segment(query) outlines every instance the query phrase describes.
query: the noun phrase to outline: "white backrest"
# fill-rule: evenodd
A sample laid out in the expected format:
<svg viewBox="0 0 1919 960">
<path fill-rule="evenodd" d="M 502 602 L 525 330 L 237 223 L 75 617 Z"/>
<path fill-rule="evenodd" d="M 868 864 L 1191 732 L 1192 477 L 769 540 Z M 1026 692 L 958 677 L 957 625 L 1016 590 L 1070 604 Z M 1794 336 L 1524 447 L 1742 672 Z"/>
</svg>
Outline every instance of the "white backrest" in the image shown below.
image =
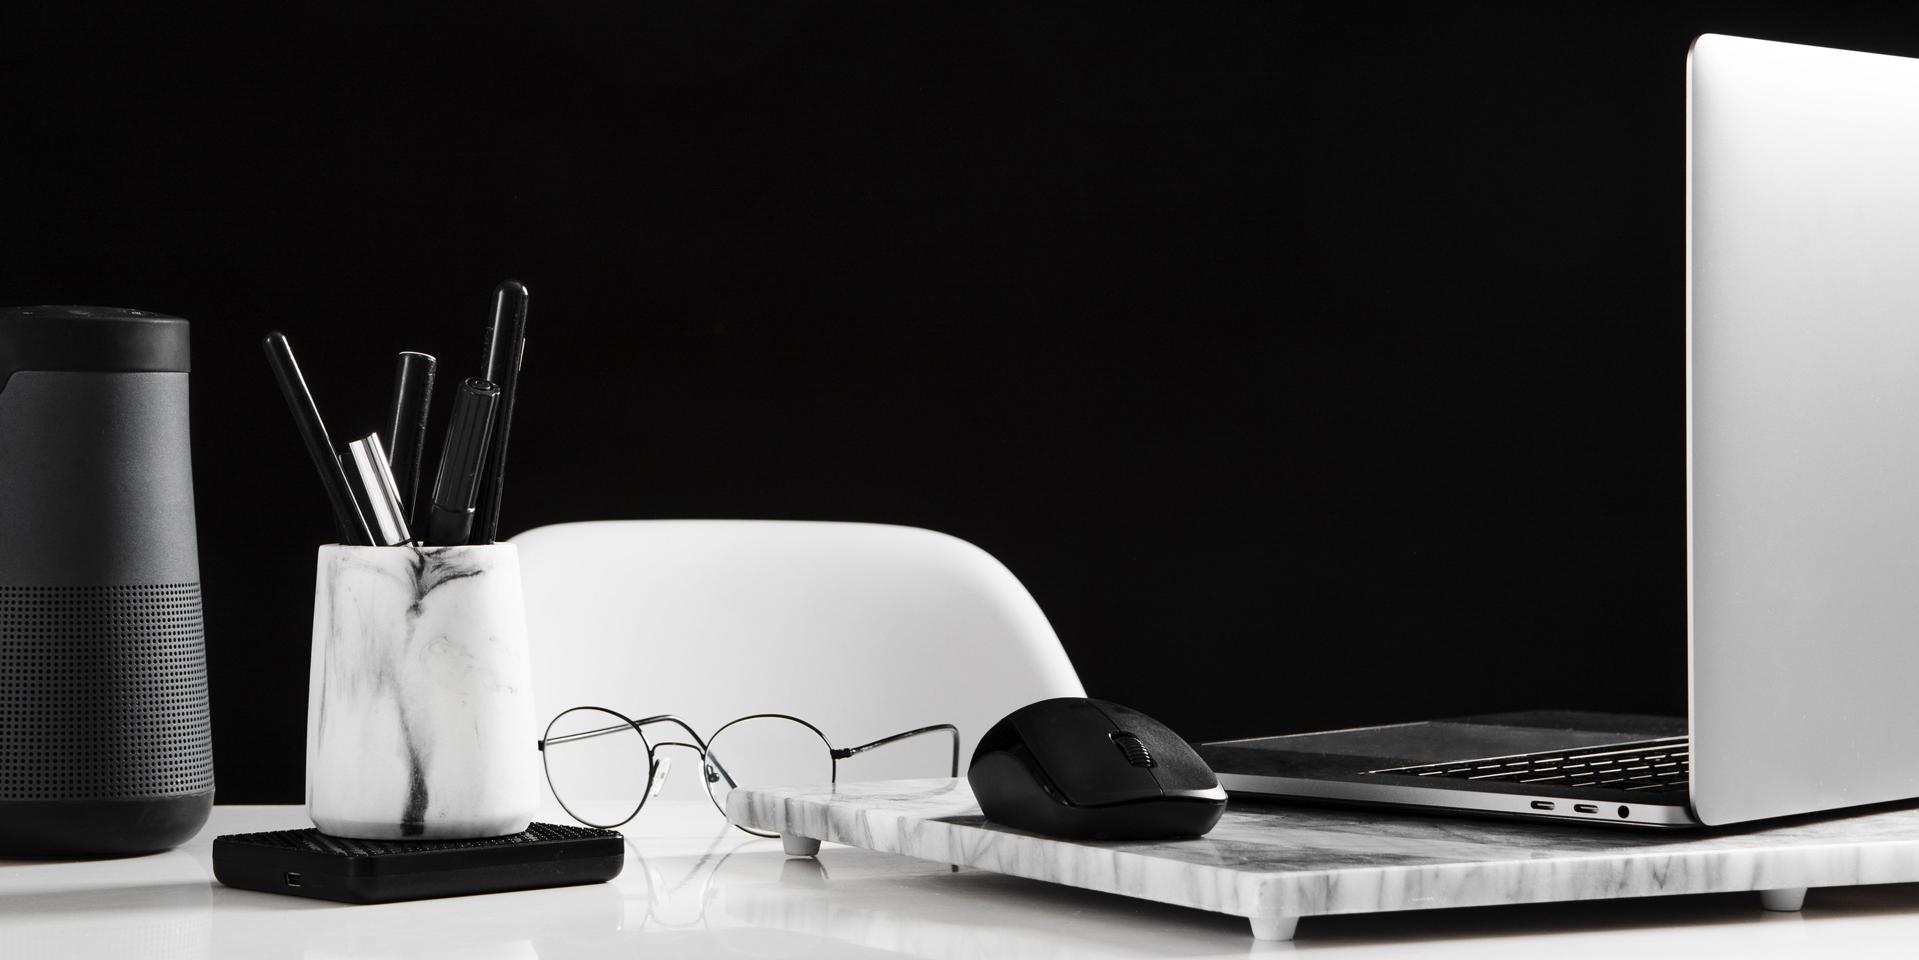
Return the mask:
<svg viewBox="0 0 1919 960">
<path fill-rule="evenodd" d="M 981 549 L 951 536 L 917 528 L 859 523 L 776 521 L 678 520 L 581 522 L 536 528 L 516 536 L 524 579 L 536 711 L 541 729 L 561 710 L 583 704 L 609 707 L 633 717 L 672 712 L 686 718 L 704 737 L 735 716 L 763 712 L 791 713 L 815 724 L 838 746 L 851 746 L 926 724 L 953 723 L 962 731 L 961 773 L 979 736 L 1006 713 L 1035 700 L 1085 693 L 1039 605 L 1005 567 Z M 850 780 L 946 775 L 927 766 L 943 747 L 887 748 L 842 762 L 841 777 Z M 669 777 L 666 796 L 700 796 L 690 765 Z"/>
</svg>

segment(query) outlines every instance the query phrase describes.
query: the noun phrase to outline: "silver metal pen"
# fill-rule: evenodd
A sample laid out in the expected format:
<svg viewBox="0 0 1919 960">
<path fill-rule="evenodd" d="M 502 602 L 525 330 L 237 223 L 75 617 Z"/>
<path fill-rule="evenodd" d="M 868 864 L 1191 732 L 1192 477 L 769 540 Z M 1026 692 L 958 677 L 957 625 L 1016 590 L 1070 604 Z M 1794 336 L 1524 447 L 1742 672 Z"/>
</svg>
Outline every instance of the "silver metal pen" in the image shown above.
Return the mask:
<svg viewBox="0 0 1919 960">
<path fill-rule="evenodd" d="M 352 464 L 349 478 L 368 522 L 376 545 L 393 546 L 404 544 L 411 539 L 401 498 L 384 448 L 376 432 L 348 444 L 349 458 Z"/>
</svg>

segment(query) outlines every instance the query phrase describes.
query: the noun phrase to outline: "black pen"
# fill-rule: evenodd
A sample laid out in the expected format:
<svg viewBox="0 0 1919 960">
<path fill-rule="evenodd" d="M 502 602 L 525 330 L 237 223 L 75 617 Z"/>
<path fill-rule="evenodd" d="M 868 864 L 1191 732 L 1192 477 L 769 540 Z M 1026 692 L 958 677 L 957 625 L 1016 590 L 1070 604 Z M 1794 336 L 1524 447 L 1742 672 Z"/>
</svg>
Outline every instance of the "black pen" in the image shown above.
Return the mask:
<svg viewBox="0 0 1919 960">
<path fill-rule="evenodd" d="M 344 471 L 286 337 L 276 330 L 263 339 L 263 349 L 329 498 L 339 531 L 340 543 L 348 545 L 372 545 L 373 539 L 348 487 Z"/>
<path fill-rule="evenodd" d="M 392 475 L 404 510 L 411 510 L 416 519 L 422 515 L 416 499 L 418 477 L 423 456 L 427 421 L 436 369 L 436 358 L 423 353 L 407 351 L 399 353 L 393 392 L 381 437 L 388 455 Z"/>
<path fill-rule="evenodd" d="M 440 546 L 467 544 L 472 528 L 481 466 L 500 391 L 495 383 L 470 377 L 462 383 L 455 397 L 426 521 L 424 543 Z"/>
<path fill-rule="evenodd" d="M 472 542 L 482 544 L 495 542 L 498 536 L 507 450 L 525 344 L 528 295 L 527 287 L 515 280 L 507 280 L 496 286 L 488 329 L 484 378 L 500 385 L 501 394 L 491 442 L 484 461 L 484 480 L 481 488 Z"/>
</svg>

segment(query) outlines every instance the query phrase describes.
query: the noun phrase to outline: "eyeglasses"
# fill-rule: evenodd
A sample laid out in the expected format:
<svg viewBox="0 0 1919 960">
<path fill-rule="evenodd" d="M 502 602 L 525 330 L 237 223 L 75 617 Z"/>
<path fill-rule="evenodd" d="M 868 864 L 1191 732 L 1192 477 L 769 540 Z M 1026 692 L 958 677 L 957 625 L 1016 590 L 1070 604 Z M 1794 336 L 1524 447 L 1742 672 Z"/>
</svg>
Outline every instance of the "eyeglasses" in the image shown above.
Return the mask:
<svg viewBox="0 0 1919 960">
<path fill-rule="evenodd" d="M 922 727 L 853 747 L 837 748 L 811 723 L 786 714 L 753 714 L 730 721 L 705 740 L 677 716 L 661 715 L 635 720 L 607 708 L 581 705 L 562 712 L 550 722 L 539 744 L 549 788 L 567 813 L 582 824 L 609 829 L 628 824 L 663 787 L 671 761 L 657 752 L 664 746 L 691 749 L 699 756 L 706 793 L 724 817 L 728 798 L 735 788 L 837 783 L 838 761 L 917 736 L 945 731 L 953 738 L 949 776 L 957 777 L 960 743 L 957 728 L 948 723 Z M 648 738 L 646 727 L 675 726 L 692 742 Z M 619 797 L 617 821 L 588 802 Z M 736 825 L 739 829 L 761 838 L 778 836 Z"/>
</svg>

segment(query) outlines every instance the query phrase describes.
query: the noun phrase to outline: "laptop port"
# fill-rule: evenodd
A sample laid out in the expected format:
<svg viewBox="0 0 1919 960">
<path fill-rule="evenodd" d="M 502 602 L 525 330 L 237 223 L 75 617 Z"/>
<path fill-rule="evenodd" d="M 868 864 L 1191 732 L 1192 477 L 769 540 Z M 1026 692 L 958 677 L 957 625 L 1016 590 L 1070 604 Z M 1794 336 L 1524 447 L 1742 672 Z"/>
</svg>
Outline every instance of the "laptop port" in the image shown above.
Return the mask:
<svg viewBox="0 0 1919 960">
<path fill-rule="evenodd" d="M 286 872 L 284 875 L 285 885 L 292 887 L 298 887 L 302 885 L 302 878 L 300 873 L 294 872 Z"/>
<path fill-rule="evenodd" d="M 1629 818 L 1631 814 L 1629 806 L 1623 804 L 1618 807 L 1617 811 L 1619 818 Z"/>
<path fill-rule="evenodd" d="M 1531 802 L 1532 809 L 1548 811 L 1555 809 L 1555 803 L 1551 801 L 1537 800 Z"/>
<path fill-rule="evenodd" d="M 1596 814 L 1598 811 L 1598 806 L 1595 804 L 1575 804 L 1574 808 L 1576 812 L 1584 814 Z"/>
</svg>

